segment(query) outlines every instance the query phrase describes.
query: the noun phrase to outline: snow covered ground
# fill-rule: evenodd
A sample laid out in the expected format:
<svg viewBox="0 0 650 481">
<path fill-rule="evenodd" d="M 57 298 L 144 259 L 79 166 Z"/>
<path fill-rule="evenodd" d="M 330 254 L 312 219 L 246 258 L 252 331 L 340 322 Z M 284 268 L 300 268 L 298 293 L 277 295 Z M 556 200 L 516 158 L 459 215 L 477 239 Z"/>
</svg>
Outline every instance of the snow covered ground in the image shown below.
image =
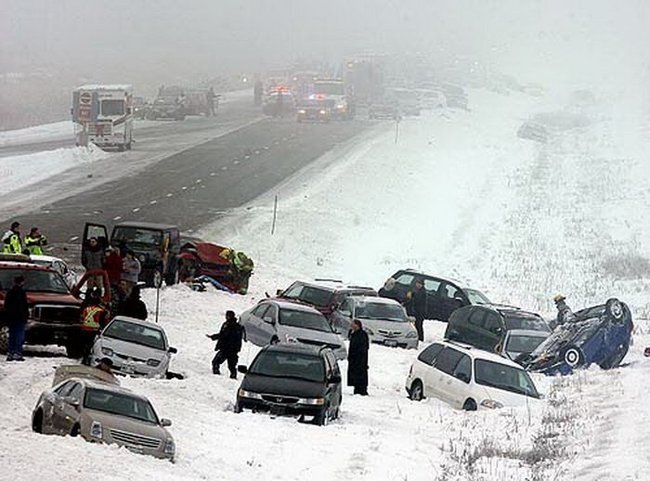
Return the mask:
<svg viewBox="0 0 650 481">
<path fill-rule="evenodd" d="M 565 103 L 546 105 L 531 97 L 472 91 L 469 112 L 438 112 L 401 122 L 397 144 L 393 124 L 381 124 L 360 139 L 341 146 L 267 194 L 205 228 L 203 237 L 247 251 L 257 262 L 249 296 L 231 296 L 218 292 L 196 293 L 181 285 L 162 290 L 161 322 L 178 352 L 172 368 L 186 375 L 184 380 L 157 381 L 125 379 L 123 384 L 149 396 L 160 415 L 171 418 L 179 455 L 176 464 L 138 456 L 114 447 L 91 445 L 77 439 L 40 436 L 30 432 L 30 414 L 39 393 L 51 383 L 52 367 L 67 361 L 63 358 L 38 355 L 21 364 L 0 363 L 0 457 L 0 478 L 56 480 L 107 479 L 158 480 L 233 479 L 504 480 L 643 480 L 650 471 L 647 390 L 650 362 L 641 352 L 650 342 L 647 301 L 650 249 L 648 216 L 650 171 L 644 163 L 644 129 L 620 129 L 619 111 L 602 104 L 588 107 Z M 617 295 L 630 304 L 636 319 L 635 341 L 623 367 L 609 372 L 593 368 L 565 378 L 534 377 L 546 399 L 527 408 L 474 413 L 457 412 L 433 398 L 417 404 L 406 400 L 404 382 L 415 352 L 373 346 L 370 353 L 370 397 L 354 397 L 346 386 L 341 419 L 324 428 L 299 424 L 293 420 L 231 411 L 238 382 L 209 373 L 213 344 L 203 336 L 218 329 L 227 308 L 241 312 L 269 293 L 297 278 L 332 276 L 379 287 L 390 274 L 405 266 L 465 280 L 497 301 L 504 301 L 551 315 L 550 297 L 562 291 L 576 309 Z M 545 120 L 559 126 L 546 146 L 520 139 L 515 134 L 522 121 L 541 111 Z M 440 322 L 426 323 L 426 340 L 439 339 L 445 327 Z M 566 129 L 566 112 L 585 118 L 580 127 Z M 274 195 L 279 196 L 276 234 L 270 235 Z M 249 364 L 258 349 L 246 344 L 239 362 Z M 154 292 L 144 293 L 150 311 L 155 305 Z"/>
<path fill-rule="evenodd" d="M 20 129 L 5 131 L 0 132 L 0 147 L 12 146 L 26 144 L 36 142 L 45 142 L 53 140 L 67 139 L 74 139 L 74 124 L 69 121 L 62 121 Z"/>
</svg>

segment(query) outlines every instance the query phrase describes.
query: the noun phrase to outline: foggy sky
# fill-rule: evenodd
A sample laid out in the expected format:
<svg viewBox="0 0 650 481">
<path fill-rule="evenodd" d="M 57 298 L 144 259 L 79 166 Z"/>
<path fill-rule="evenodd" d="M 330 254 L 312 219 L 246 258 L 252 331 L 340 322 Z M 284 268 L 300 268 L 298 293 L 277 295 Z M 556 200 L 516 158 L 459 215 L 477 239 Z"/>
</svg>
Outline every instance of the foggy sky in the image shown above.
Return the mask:
<svg viewBox="0 0 650 481">
<path fill-rule="evenodd" d="M 485 0 L 445 1 L 423 0 L 285 0 L 279 1 L 245 0 L 0 0 L 0 73 L 38 69 L 65 70 L 96 76 L 102 74 L 115 80 L 119 77 L 175 75 L 181 73 L 211 74 L 238 71 L 256 72 L 303 58 L 337 62 L 344 56 L 362 52 L 397 54 L 417 53 L 429 55 L 465 56 L 502 70 L 524 81 L 535 80 L 572 83 L 602 81 L 623 83 L 647 74 L 650 7 L 644 0 L 616 1 L 593 0 L 571 1 Z"/>
</svg>

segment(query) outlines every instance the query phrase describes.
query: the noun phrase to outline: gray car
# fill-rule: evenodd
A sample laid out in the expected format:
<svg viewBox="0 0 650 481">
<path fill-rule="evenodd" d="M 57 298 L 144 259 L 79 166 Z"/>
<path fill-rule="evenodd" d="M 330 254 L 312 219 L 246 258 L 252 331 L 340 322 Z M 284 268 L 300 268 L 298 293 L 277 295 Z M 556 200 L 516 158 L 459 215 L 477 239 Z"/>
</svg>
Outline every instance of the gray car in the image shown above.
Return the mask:
<svg viewBox="0 0 650 481">
<path fill-rule="evenodd" d="M 117 316 L 106 326 L 97 338 L 93 346 L 91 357 L 91 363 L 96 366 L 101 359 L 107 357 L 113 361 L 113 368 L 116 373 L 132 376 L 151 377 L 165 377 L 170 363 L 171 355 L 178 351 L 169 345 L 165 330 L 157 324 L 122 316 Z"/>
<path fill-rule="evenodd" d="M 80 436 L 88 441 L 119 445 L 138 453 L 173 460 L 175 455 L 175 444 L 172 436 L 165 428 L 171 425 L 171 421 L 159 418 L 148 399 L 116 385 L 95 380 L 79 378 L 69 378 L 42 393 L 32 413 L 32 430 L 39 433 Z"/>
<path fill-rule="evenodd" d="M 251 309 L 242 313 L 239 320 L 246 332 L 247 340 L 258 346 L 262 346 L 279 341 L 284 342 L 298 342 L 306 344 L 330 347 L 338 360 L 347 358 L 347 352 L 342 337 L 334 331 L 325 317 L 314 308 L 294 302 L 268 299 L 262 301 Z"/>
<path fill-rule="evenodd" d="M 360 320 L 371 342 L 388 346 L 416 349 L 418 345 L 417 332 L 413 323 L 413 319 L 408 317 L 403 306 L 393 299 L 378 297 L 352 296 L 346 299 L 333 313 L 331 317 L 333 327 L 342 334 L 348 334 L 353 319 Z"/>
</svg>

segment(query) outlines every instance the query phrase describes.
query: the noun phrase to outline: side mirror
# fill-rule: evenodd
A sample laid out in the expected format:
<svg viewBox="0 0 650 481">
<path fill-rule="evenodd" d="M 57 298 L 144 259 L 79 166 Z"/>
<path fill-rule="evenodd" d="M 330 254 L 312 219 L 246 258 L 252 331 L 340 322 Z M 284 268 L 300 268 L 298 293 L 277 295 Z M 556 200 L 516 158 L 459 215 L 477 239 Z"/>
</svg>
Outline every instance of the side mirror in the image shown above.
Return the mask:
<svg viewBox="0 0 650 481">
<path fill-rule="evenodd" d="M 413 324 L 417 323 L 416 322 L 416 318 L 413 316 L 407 316 L 408 321 Z"/>
<path fill-rule="evenodd" d="M 334 375 L 329 378 L 329 383 L 332 384 L 337 384 L 341 383 L 342 380 L 340 375 Z"/>
<path fill-rule="evenodd" d="M 243 365 L 239 365 L 237 368 L 238 372 L 244 374 L 246 374 L 248 371 L 247 366 Z"/>
<path fill-rule="evenodd" d="M 277 289 L 276 292 L 276 297 L 281 297 L 283 295 L 284 291 L 281 289 Z"/>
<path fill-rule="evenodd" d="M 168 352 L 171 354 L 176 354 L 178 352 L 177 348 L 173 347 L 169 347 Z"/>
<path fill-rule="evenodd" d="M 67 396 L 63 398 L 63 401 L 67 404 L 75 408 L 75 409 L 79 408 L 80 404 L 79 400 L 76 398 L 68 396 Z"/>
<path fill-rule="evenodd" d="M 172 425 L 172 421 L 168 419 L 164 418 L 162 418 L 160 424 L 163 427 L 168 427 Z"/>
<path fill-rule="evenodd" d="M 274 320 L 273 318 L 269 316 L 266 316 L 263 318 L 264 322 L 271 324 L 275 324 Z"/>
</svg>

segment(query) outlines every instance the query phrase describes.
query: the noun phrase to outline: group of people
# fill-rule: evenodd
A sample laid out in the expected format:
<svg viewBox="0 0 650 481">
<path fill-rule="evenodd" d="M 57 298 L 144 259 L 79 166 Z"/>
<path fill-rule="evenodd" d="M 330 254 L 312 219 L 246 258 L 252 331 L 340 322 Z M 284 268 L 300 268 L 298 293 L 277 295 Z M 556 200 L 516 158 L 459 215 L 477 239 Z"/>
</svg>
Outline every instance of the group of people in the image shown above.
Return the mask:
<svg viewBox="0 0 650 481">
<path fill-rule="evenodd" d="M 38 227 L 32 227 L 29 234 L 22 239 L 20 229 L 21 226 L 19 222 L 13 222 L 9 230 L 4 233 L 1 239 L 3 253 L 12 254 L 43 255 L 43 247 L 47 245 L 47 239 L 40 231 Z"/>
</svg>

